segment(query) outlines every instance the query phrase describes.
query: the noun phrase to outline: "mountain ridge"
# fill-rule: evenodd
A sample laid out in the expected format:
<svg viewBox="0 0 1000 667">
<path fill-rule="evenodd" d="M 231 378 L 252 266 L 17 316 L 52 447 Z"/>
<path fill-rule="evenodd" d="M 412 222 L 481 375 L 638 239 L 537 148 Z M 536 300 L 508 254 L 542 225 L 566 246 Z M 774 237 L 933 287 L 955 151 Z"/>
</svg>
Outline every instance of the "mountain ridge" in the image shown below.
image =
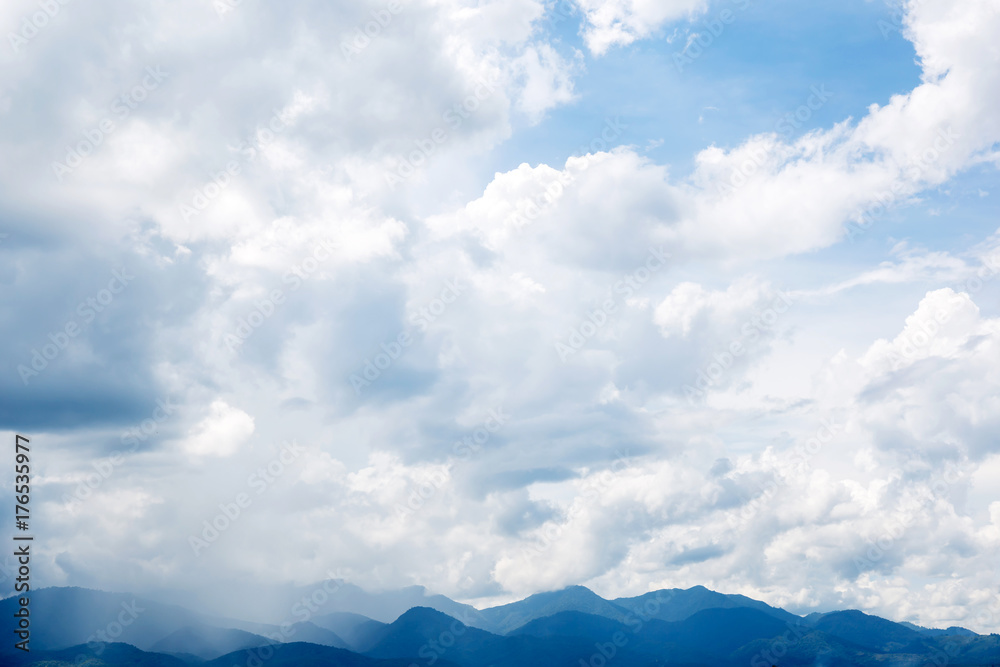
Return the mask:
<svg viewBox="0 0 1000 667">
<path fill-rule="evenodd" d="M 664 589 L 628 598 L 607 600 L 584 586 L 572 586 L 481 610 L 430 594 L 423 587 L 384 592 L 374 599 L 398 606 L 405 599 L 433 602 L 408 608 L 387 624 L 353 610 L 304 614 L 306 619 L 280 626 L 210 615 L 128 594 L 72 587 L 49 587 L 32 592 L 32 657 L 13 655 L 11 646 L 0 647 L 3 664 L 68 667 L 83 657 L 94 667 L 122 665 L 156 667 L 195 663 L 212 667 L 228 659 L 242 663 L 267 653 L 267 665 L 337 665 L 367 667 L 432 663 L 457 667 L 573 667 L 614 658 L 618 667 L 655 667 L 667 664 L 696 666 L 763 667 L 774 664 L 790 667 L 813 665 L 822 655 L 829 664 L 897 667 L 947 654 L 951 666 L 1000 663 L 1000 635 L 981 636 L 963 628 L 931 629 L 892 621 L 854 609 L 801 616 L 744 596 L 719 593 L 701 586 L 684 589 Z M 0 617 L 13 618 L 16 598 L 0 599 Z M 343 606 L 349 597 L 360 601 L 360 608 L 371 608 L 373 598 L 352 592 L 335 606 Z M 435 607 L 451 608 L 454 616 Z"/>
</svg>

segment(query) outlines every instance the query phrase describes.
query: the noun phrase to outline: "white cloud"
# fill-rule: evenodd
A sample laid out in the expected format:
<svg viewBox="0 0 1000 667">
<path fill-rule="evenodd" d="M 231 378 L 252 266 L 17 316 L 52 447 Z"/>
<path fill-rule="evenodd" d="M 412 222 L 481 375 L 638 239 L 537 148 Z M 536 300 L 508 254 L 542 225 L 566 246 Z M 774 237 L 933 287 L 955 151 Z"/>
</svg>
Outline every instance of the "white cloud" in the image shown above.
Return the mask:
<svg viewBox="0 0 1000 667">
<path fill-rule="evenodd" d="M 255 431 L 254 419 L 245 412 L 221 400 L 212 401 L 209 415 L 196 425 L 192 432 L 182 443 L 182 449 L 187 453 L 198 457 L 209 456 L 226 457 L 234 455 Z"/>
<path fill-rule="evenodd" d="M 546 44 L 528 47 L 514 62 L 515 71 L 519 71 L 524 78 L 524 83 L 518 99 L 517 106 L 534 123 L 538 123 L 549 109 L 574 101 L 578 97 L 574 94 L 572 76 L 574 68 L 572 63 L 566 61 L 550 46 Z"/>
<path fill-rule="evenodd" d="M 773 290 L 749 276 L 735 282 L 725 291 L 710 291 L 695 283 L 682 283 L 676 286 L 655 309 L 654 320 L 665 337 L 675 336 L 688 337 L 696 319 L 707 319 L 717 326 L 727 327 L 730 331 L 737 330 L 742 323 L 762 308 L 768 299 L 774 300 Z"/>
<path fill-rule="evenodd" d="M 575 0 L 585 14 L 588 25 L 585 31 L 585 37 L 588 47 L 594 55 L 603 55 L 610 47 L 630 44 L 639 39 L 648 37 L 667 22 L 693 16 L 704 10 L 707 5 L 707 0 Z"/>
</svg>

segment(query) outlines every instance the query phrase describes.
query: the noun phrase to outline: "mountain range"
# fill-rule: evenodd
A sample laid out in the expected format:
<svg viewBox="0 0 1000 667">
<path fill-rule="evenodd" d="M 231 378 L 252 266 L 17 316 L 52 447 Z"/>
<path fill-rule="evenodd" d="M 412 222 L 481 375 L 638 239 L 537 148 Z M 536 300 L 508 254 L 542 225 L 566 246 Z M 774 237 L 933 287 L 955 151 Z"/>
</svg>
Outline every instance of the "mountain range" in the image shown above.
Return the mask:
<svg viewBox="0 0 1000 667">
<path fill-rule="evenodd" d="M 963 628 L 930 629 L 849 610 L 801 616 L 744 596 L 719 593 L 700 586 L 687 589 L 664 589 L 635 597 L 606 600 L 583 586 L 536 594 L 513 603 L 480 610 L 416 587 L 373 594 L 343 581 L 329 581 L 270 597 L 270 610 L 258 604 L 250 621 L 124 594 L 76 588 L 49 588 L 31 592 L 31 653 L 13 649 L 13 624 L 0 651 L 0 664 L 46 667 L 159 666 L 250 667 L 317 666 L 412 667 L 650 667 L 663 665 L 756 667 L 809 665 L 883 667 L 1000 665 L 1000 635 L 979 635 Z M 11 620 L 18 604 L 14 597 L 0 600 L 0 617 Z"/>
</svg>

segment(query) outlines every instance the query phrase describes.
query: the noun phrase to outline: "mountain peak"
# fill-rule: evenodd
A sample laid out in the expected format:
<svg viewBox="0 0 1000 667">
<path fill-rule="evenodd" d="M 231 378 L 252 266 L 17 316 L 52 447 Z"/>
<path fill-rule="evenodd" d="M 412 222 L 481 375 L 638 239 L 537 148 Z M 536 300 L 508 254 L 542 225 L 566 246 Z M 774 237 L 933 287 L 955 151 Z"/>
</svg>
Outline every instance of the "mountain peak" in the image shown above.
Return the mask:
<svg viewBox="0 0 1000 667">
<path fill-rule="evenodd" d="M 454 620 L 450 616 L 438 610 L 424 606 L 416 606 L 409 609 L 399 616 L 394 623 L 406 620 L 407 621 L 414 619 L 431 619 L 449 621 Z"/>
</svg>

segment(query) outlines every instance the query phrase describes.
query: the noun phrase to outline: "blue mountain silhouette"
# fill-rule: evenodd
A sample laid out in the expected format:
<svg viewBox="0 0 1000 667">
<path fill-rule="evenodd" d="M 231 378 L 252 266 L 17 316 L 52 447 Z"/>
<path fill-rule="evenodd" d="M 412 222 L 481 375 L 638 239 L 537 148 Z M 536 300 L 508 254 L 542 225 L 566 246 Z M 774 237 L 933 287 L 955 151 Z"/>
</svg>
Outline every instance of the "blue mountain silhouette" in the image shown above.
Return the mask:
<svg viewBox="0 0 1000 667">
<path fill-rule="evenodd" d="M 373 594 L 341 584 L 344 594 L 306 620 L 278 625 L 212 615 L 131 595 L 76 588 L 49 588 L 31 592 L 32 653 L 15 651 L 11 640 L 0 646 L 0 664 L 21 667 L 117 666 L 170 667 L 193 665 L 220 667 L 261 663 L 269 667 L 339 665 L 354 667 L 619 667 L 770 667 L 773 663 L 785 667 L 906 667 L 947 662 L 948 667 L 1000 664 L 1000 635 L 980 636 L 963 628 L 929 629 L 850 610 L 800 616 L 740 595 L 726 595 L 701 587 L 655 591 L 640 596 L 607 600 L 581 585 L 534 595 L 516 602 L 481 610 L 431 594 L 419 587 Z M 0 630 L 11 638 L 16 598 L 0 599 Z M 407 608 L 389 622 L 372 619 L 360 610 L 384 613 L 410 599 L 434 603 Z M 248 609 L 257 619 L 278 614 Z"/>
</svg>

